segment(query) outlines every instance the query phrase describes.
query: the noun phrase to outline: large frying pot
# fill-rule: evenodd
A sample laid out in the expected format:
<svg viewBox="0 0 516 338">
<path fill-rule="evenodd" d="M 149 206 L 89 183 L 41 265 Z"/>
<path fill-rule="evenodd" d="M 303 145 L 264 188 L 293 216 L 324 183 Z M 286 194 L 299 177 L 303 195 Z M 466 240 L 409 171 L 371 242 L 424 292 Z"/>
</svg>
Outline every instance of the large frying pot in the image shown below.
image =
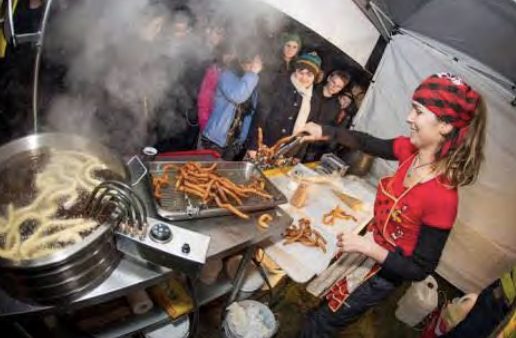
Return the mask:
<svg viewBox="0 0 516 338">
<path fill-rule="evenodd" d="M 13 260 L 0 257 L 0 286 L 14 297 L 28 301 L 52 304 L 66 302 L 79 297 L 101 283 L 113 271 L 120 259 L 120 254 L 117 250 L 114 241 L 113 230 L 111 226 L 103 224 L 82 241 L 51 254 L 37 259 Z M 43 148 L 52 148 L 58 150 L 73 150 L 95 156 L 107 165 L 108 169 L 116 174 L 123 180 L 127 180 L 128 174 L 126 167 L 120 158 L 104 146 L 93 141 L 74 135 L 51 133 L 28 136 L 8 143 L 0 148 L 0 167 L 9 165 L 11 159 L 35 154 Z M 0 181 L 5 178 L 0 177 Z"/>
</svg>

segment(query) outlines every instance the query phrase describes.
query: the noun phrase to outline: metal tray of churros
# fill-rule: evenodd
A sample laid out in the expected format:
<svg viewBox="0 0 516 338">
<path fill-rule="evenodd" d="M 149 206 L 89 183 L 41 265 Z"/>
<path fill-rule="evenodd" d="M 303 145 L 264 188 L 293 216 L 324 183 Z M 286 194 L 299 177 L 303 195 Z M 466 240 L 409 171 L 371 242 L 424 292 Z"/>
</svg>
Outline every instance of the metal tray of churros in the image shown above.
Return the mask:
<svg viewBox="0 0 516 338">
<path fill-rule="evenodd" d="M 184 161 L 156 161 L 148 163 L 151 179 L 166 177 L 167 184 L 159 190 L 159 195 L 155 193 L 153 200 L 158 214 L 162 217 L 171 220 L 180 220 L 228 215 L 233 213 L 229 210 L 219 205 L 212 200 L 207 202 L 194 194 L 188 193 L 177 189 L 178 172 L 181 167 L 192 162 Z M 229 197 L 227 202 L 243 213 L 273 208 L 277 206 L 288 202 L 285 196 L 262 173 L 254 164 L 247 162 L 215 161 L 202 161 L 193 163 L 203 169 L 214 167 L 213 173 L 238 185 L 247 186 L 259 182 L 262 192 L 270 196 L 269 198 L 252 194 L 240 198 L 241 206 Z"/>
</svg>

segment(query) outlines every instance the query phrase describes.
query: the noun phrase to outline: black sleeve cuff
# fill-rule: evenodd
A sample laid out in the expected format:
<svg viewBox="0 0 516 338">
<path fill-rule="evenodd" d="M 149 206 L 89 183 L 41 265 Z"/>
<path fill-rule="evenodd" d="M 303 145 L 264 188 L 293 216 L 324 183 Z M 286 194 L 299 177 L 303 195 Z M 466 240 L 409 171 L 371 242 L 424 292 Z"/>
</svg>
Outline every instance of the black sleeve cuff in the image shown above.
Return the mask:
<svg viewBox="0 0 516 338">
<path fill-rule="evenodd" d="M 421 268 L 412 262 L 410 257 L 403 256 L 401 249 L 397 247 L 394 252 L 389 252 L 387 257 L 382 266 L 385 271 L 385 273 L 397 279 L 410 280 L 414 281 L 418 281 L 422 280 L 426 278 L 428 274 L 425 270 Z"/>
<path fill-rule="evenodd" d="M 329 137 L 329 141 L 334 141 L 336 137 L 337 129 L 337 128 L 331 126 L 327 126 L 323 125 L 322 128 L 322 132 L 323 136 L 325 136 Z"/>
</svg>

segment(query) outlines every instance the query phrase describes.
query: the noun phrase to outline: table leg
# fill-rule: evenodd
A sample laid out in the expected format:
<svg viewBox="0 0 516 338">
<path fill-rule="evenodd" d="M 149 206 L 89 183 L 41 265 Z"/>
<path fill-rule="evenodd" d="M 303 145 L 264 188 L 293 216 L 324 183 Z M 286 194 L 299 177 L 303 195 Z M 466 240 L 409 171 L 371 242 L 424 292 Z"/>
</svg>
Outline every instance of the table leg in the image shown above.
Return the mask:
<svg viewBox="0 0 516 338">
<path fill-rule="evenodd" d="M 230 296 L 228 300 L 228 304 L 233 303 L 236 299 L 244 281 L 245 273 L 248 266 L 255 254 L 256 246 L 249 246 L 245 251 L 242 259 L 239 264 L 236 275 L 233 282 L 233 288 Z"/>
</svg>

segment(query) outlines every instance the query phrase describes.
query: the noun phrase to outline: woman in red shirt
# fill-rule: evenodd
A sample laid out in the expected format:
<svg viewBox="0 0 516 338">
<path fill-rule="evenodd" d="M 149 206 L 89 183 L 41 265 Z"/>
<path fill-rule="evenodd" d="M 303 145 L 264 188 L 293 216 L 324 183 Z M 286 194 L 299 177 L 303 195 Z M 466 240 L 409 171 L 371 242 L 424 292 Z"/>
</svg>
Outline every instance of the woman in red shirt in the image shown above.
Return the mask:
<svg viewBox="0 0 516 338">
<path fill-rule="evenodd" d="M 423 81 L 413 94 L 413 107 L 407 119 L 411 132 L 410 137 L 400 137 L 389 140 L 382 140 L 361 132 L 316 125 L 312 123 L 307 124 L 304 130 L 310 134 L 305 140 L 334 140 L 353 149 L 357 149 L 385 159 L 398 161 L 399 167 L 393 175 L 380 180 L 374 208 L 375 218 L 369 228 L 375 241 L 353 234 L 339 234 L 338 245 L 343 253 L 361 253 L 376 263 L 366 280 L 352 292 L 347 291 L 346 279 L 337 283 L 326 297 L 328 302 L 309 317 L 300 336 L 304 338 L 313 337 L 324 338 L 331 337 L 340 329 L 356 319 L 368 309 L 382 300 L 404 281 L 421 281 L 435 270 L 449 234 L 457 216 L 458 202 L 458 187 L 472 184 L 477 178 L 482 160 L 485 135 L 486 113 L 485 105 L 480 95 L 460 79 L 451 74 L 434 74 Z"/>
</svg>

